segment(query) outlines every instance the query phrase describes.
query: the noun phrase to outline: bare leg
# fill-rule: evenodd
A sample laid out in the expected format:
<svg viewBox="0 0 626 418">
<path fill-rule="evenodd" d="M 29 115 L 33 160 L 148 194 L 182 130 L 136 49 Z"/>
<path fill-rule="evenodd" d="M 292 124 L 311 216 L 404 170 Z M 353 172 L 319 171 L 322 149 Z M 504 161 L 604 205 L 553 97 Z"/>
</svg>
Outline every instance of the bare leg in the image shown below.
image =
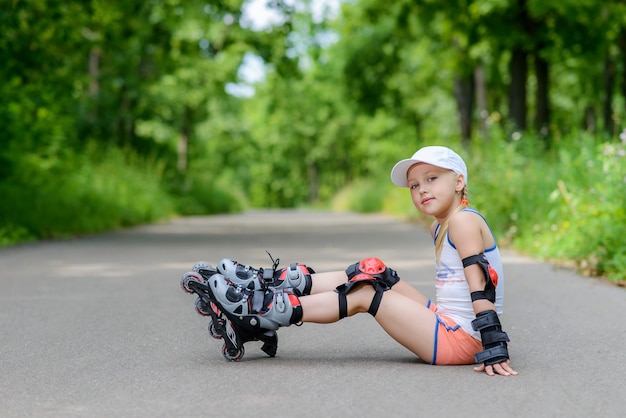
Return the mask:
<svg viewBox="0 0 626 418">
<path fill-rule="evenodd" d="M 384 293 L 375 319 L 392 338 L 427 362 L 432 361 L 436 315 L 423 304 L 398 292 L 388 291 Z M 334 292 L 325 292 L 301 297 L 300 300 L 303 311 L 302 322 L 331 323 L 339 320 L 338 294 Z M 347 294 L 348 308 L 348 316 L 366 312 L 369 308 L 375 292 L 372 286 L 365 284 Z"/>
<path fill-rule="evenodd" d="M 390 290 L 391 291 L 399 293 L 415 301 L 424 306 L 427 306 L 429 299 L 408 283 L 401 280 L 395 284 Z"/>
<path fill-rule="evenodd" d="M 343 271 L 335 271 L 331 272 L 317 273 L 312 275 L 312 282 L 311 295 L 321 293 L 332 291 L 340 285 L 345 283 L 347 280 L 347 274 Z M 416 289 L 406 282 L 401 280 L 391 288 L 392 291 L 397 292 L 425 306 L 427 305 L 428 299 Z"/>
<path fill-rule="evenodd" d="M 312 275 L 312 283 L 311 294 L 314 294 L 332 291 L 338 286 L 346 282 L 347 278 L 345 271 L 334 271 L 332 272 L 317 273 Z"/>
</svg>

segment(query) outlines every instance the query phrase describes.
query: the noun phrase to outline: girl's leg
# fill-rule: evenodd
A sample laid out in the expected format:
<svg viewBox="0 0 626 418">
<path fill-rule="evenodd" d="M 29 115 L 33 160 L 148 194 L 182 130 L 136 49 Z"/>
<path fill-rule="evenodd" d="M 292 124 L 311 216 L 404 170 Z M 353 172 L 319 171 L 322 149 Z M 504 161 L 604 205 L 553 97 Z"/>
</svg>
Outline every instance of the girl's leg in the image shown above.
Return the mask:
<svg viewBox="0 0 626 418">
<path fill-rule="evenodd" d="M 434 342 L 434 334 L 436 323 L 436 315 L 422 303 L 395 291 L 385 291 L 375 319 L 392 338 L 427 362 L 432 361 Z M 338 294 L 334 292 L 326 292 L 300 297 L 303 314 L 302 322 L 327 323 L 339 321 Z M 369 308 L 375 293 L 374 287 L 364 283 L 347 294 L 348 308 L 348 316 L 366 312 Z"/>
<path fill-rule="evenodd" d="M 317 294 L 331 291 L 335 289 L 346 282 L 348 278 L 346 272 L 341 270 L 337 271 L 308 274 L 304 265 L 299 265 L 295 279 L 279 280 L 275 285 L 280 288 L 288 287 L 297 288 L 300 294 Z M 217 270 L 231 281 L 239 286 L 250 289 L 257 289 L 263 287 L 263 280 L 259 269 L 241 264 L 229 259 L 221 259 L 217 266 Z M 414 288 L 405 282 L 399 281 L 390 289 L 408 297 L 423 305 L 427 305 L 428 299 Z M 196 265 L 193 270 L 197 267 L 202 268 L 202 266 Z"/>
<path fill-rule="evenodd" d="M 312 280 L 311 294 L 315 294 L 333 291 L 336 288 L 347 281 L 347 276 L 345 271 L 335 271 L 331 272 L 316 273 L 311 275 Z"/>
<path fill-rule="evenodd" d="M 311 280 L 312 284 L 310 294 L 316 294 L 330 291 L 345 283 L 348 279 L 348 274 L 344 271 L 334 271 L 334 272 L 311 274 Z M 408 283 L 399 280 L 392 283 L 390 290 L 401 294 L 417 302 L 422 305 L 427 306 L 429 299 L 422 294 Z M 381 264 L 376 265 L 376 267 L 382 264 L 382 266 L 386 268 L 381 260 L 375 259 Z M 368 260 L 364 260 L 361 262 L 365 262 Z"/>
<path fill-rule="evenodd" d="M 344 271 L 333 271 L 335 272 L 330 272 L 311 274 L 312 282 L 311 295 L 321 293 L 333 291 L 335 289 L 346 282 L 347 276 Z M 427 306 L 429 299 L 408 283 L 401 280 L 392 286 L 390 290 L 401 294 L 417 302 L 422 305 Z"/>
<path fill-rule="evenodd" d="M 383 296 L 375 319 L 389 335 L 399 343 L 427 362 L 431 362 L 434 354 L 434 345 L 435 331 L 437 324 L 437 316 L 424 304 L 418 303 L 413 299 L 396 292 L 387 291 Z"/>
<path fill-rule="evenodd" d="M 392 287 L 391 287 L 390 291 L 396 292 L 401 294 L 415 301 L 424 306 L 427 306 L 429 299 L 408 283 L 404 281 L 400 280 Z"/>
</svg>

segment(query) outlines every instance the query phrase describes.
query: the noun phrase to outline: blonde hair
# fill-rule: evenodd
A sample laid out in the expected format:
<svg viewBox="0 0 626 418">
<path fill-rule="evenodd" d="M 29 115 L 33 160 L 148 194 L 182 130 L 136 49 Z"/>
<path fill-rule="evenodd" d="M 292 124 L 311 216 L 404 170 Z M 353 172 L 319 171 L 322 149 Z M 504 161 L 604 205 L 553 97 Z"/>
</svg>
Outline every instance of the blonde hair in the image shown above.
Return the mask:
<svg viewBox="0 0 626 418">
<path fill-rule="evenodd" d="M 445 237 L 448 231 L 448 221 L 451 216 L 468 206 L 468 195 L 467 186 L 466 184 L 461 192 L 461 203 L 457 207 L 450 215 L 443 224 L 441 224 L 437 233 L 435 243 L 436 261 L 439 266 L 440 261 L 442 248 Z"/>
</svg>

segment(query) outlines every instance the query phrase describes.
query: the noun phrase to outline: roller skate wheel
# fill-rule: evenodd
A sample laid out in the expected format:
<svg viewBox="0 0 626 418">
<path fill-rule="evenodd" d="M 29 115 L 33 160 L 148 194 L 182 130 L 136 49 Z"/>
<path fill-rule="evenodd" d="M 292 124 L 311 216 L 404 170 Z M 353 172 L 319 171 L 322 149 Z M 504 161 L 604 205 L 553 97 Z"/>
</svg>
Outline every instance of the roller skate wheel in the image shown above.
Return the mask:
<svg viewBox="0 0 626 418">
<path fill-rule="evenodd" d="M 198 272 L 201 270 L 209 270 L 213 268 L 206 262 L 202 261 L 200 261 L 195 264 L 192 269 L 194 272 Z"/>
<path fill-rule="evenodd" d="M 202 283 L 203 281 L 202 277 L 196 272 L 186 272 L 182 277 L 180 283 L 182 290 L 186 292 L 187 293 L 194 293 L 192 292 L 194 291 L 189 288 L 189 283 L 192 281 L 199 282 L 197 283 Z"/>
<path fill-rule="evenodd" d="M 224 357 L 229 361 L 231 361 L 235 362 L 241 360 L 241 359 L 244 355 L 245 351 L 243 346 L 238 350 L 237 351 L 235 355 L 233 356 L 230 355 L 226 346 L 226 344 L 224 344 L 222 348 L 222 352 Z"/>
<path fill-rule="evenodd" d="M 203 316 L 209 316 L 210 314 L 209 310 L 210 308 L 205 305 L 200 298 L 197 298 L 195 304 L 195 308 L 198 314 L 202 315 Z"/>
<path fill-rule="evenodd" d="M 215 325 L 213 321 L 210 321 L 208 327 L 209 334 L 215 339 L 221 339 L 223 338 L 221 334 L 219 333 L 218 332 Z M 223 320 L 218 320 L 222 326 L 224 325 Z"/>
</svg>

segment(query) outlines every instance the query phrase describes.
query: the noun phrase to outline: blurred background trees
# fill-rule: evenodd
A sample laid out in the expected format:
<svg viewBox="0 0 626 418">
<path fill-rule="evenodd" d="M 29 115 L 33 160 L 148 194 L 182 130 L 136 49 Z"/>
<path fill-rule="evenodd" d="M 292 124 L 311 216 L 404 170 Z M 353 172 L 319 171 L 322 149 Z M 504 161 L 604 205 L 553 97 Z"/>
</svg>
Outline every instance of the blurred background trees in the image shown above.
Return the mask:
<svg viewBox="0 0 626 418">
<path fill-rule="evenodd" d="M 422 145 L 437 143 L 456 147 L 467 157 L 473 176 L 474 201 L 494 220 L 494 228 L 512 242 L 543 246 L 545 241 L 533 241 L 545 228 L 547 236 L 571 236 L 561 222 L 583 224 L 587 216 L 616 220 L 623 237 L 625 219 L 623 157 L 626 107 L 626 3 L 622 1 L 458 0 L 443 2 L 432 0 L 208 0 L 0 0 L 0 197 L 0 240 L 9 243 L 26 239 L 73 235 L 163 219 L 176 214 L 201 214 L 234 211 L 252 207 L 330 206 L 343 209 L 413 214 L 408 198 L 387 184 L 389 167 Z M 580 193 L 602 193 L 601 205 L 590 207 Z M 598 259 L 605 257 L 609 244 L 596 243 L 593 252 Z M 552 249 L 564 242 L 551 242 Z"/>
</svg>

